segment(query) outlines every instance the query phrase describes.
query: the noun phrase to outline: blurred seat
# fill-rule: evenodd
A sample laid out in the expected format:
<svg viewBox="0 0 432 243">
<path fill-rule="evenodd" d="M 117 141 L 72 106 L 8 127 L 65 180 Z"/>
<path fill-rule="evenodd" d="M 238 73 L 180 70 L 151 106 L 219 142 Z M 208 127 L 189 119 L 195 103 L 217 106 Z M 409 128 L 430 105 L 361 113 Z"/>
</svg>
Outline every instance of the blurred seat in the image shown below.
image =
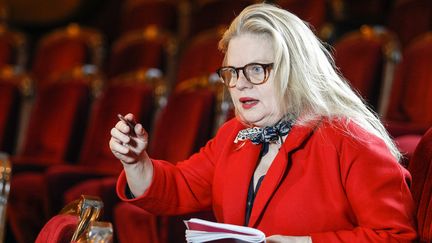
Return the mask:
<svg viewBox="0 0 432 243">
<path fill-rule="evenodd" d="M 176 40 L 170 33 L 158 28 L 154 26 L 148 26 L 145 28 L 139 29 L 125 33 L 116 40 L 111 49 L 107 73 L 109 78 L 112 78 L 122 74 L 144 70 L 151 68 L 156 68 L 167 74 L 172 63 L 176 49 Z"/>
<path fill-rule="evenodd" d="M 127 242 L 130 243 L 163 243 L 158 234 L 158 222 L 157 218 L 153 215 L 148 213 L 140 208 L 128 203 L 121 202 L 115 206 L 113 214 L 115 222 L 119 222 L 114 224 L 117 234 L 118 242 L 123 243 Z M 135 225 L 135 227 L 130 227 L 131 225 Z M 179 238 L 177 242 L 181 242 Z M 133 214 L 134 216 L 130 218 Z"/>
<path fill-rule="evenodd" d="M 10 184 L 12 168 L 11 165 L 8 155 L 4 153 L 0 153 L 0 242 L 4 242 L 5 237 L 6 223 L 6 216 L 7 206 L 10 189 Z"/>
<path fill-rule="evenodd" d="M 24 142 L 21 151 L 11 159 L 16 171 L 35 169 L 40 170 L 48 166 L 66 161 L 71 161 L 78 152 L 82 134 L 81 130 L 85 127 L 87 115 L 91 99 L 91 90 L 89 82 L 85 76 L 81 78 L 71 78 L 64 82 L 60 82 L 54 83 L 43 88 L 37 95 L 31 111 L 29 122 L 25 131 Z"/>
<path fill-rule="evenodd" d="M 364 25 L 359 29 L 346 34 L 337 40 L 334 45 L 335 57 L 335 63 L 343 75 L 350 83 L 375 110 L 378 111 L 380 98 L 382 94 L 387 93 L 388 87 L 384 86 L 393 78 L 394 67 L 400 54 L 398 42 L 394 34 L 384 28 L 376 26 L 368 26 Z"/>
<path fill-rule="evenodd" d="M 428 0 L 401 0 L 397 1 L 396 0 L 394 5 L 390 12 L 387 25 L 397 34 L 403 46 L 407 45 L 418 36 L 432 30 L 432 1 Z"/>
<path fill-rule="evenodd" d="M 35 81 L 36 89 L 46 84 L 57 80 L 65 73 L 77 68 L 82 69 L 86 72 L 94 73 L 98 72 L 102 64 L 103 54 L 103 38 L 100 32 L 94 29 L 81 27 L 76 24 L 71 24 L 66 27 L 51 32 L 42 37 L 37 46 L 33 60 L 31 71 L 32 76 Z"/>
<path fill-rule="evenodd" d="M 254 3 L 254 0 L 238 0 L 234 1 L 228 0 L 198 0 L 191 8 L 190 13 L 189 28 L 188 35 L 191 39 L 201 32 L 213 29 L 221 25 L 229 25 L 234 18 L 247 6 Z"/>
<path fill-rule="evenodd" d="M 189 41 L 180 54 L 177 71 L 176 79 L 174 86 L 189 79 L 204 76 L 208 77 L 210 74 L 214 73 L 217 68 L 221 66 L 224 56 L 218 49 L 218 44 L 224 32 L 225 28 L 226 27 L 220 26 L 219 27 L 204 31 L 194 37 Z"/>
<path fill-rule="evenodd" d="M 386 127 L 392 136 L 396 138 L 396 143 L 404 135 L 411 135 L 410 141 L 411 145 L 405 142 L 398 142 L 406 147 L 400 147 L 401 150 L 406 153 L 408 158 L 413 154 L 412 148 L 416 146 L 421 137 L 432 124 L 432 73 L 430 68 L 432 65 L 432 33 L 429 32 L 417 38 L 403 50 L 401 63 L 397 66 L 392 84 L 388 103 L 388 107 L 383 106 L 382 113 L 384 117 Z M 413 139 L 412 135 L 417 135 L 417 139 Z"/>
<path fill-rule="evenodd" d="M 123 1 L 123 5 L 121 13 L 121 33 L 126 33 L 130 31 L 135 31 L 143 29 L 149 26 L 152 26 L 160 29 L 164 29 L 177 34 L 179 27 L 179 9 L 182 3 L 177 1 L 163 0 L 131 0 L 129 1 Z"/>
<path fill-rule="evenodd" d="M 409 45 L 405 48 L 402 54 L 402 60 L 396 69 L 396 71 L 392 86 L 388 108 L 384 110 L 385 118 L 388 124 L 388 129 L 394 137 L 406 134 L 414 134 L 423 135 L 428 128 L 432 125 L 432 73 L 430 68 L 432 65 L 432 59 L 430 58 L 432 54 L 432 33 L 426 33 L 416 39 Z"/>
<path fill-rule="evenodd" d="M 416 215 L 419 238 L 419 242 L 432 242 L 432 170 L 432 129 L 429 129 L 424 135 L 418 145 L 411 160 L 410 160 L 408 168 L 412 176 L 412 181 L 411 190 L 417 209 L 417 213 Z"/>
<path fill-rule="evenodd" d="M 47 222 L 39 233 L 35 243 L 52 243 L 85 242 L 112 242 L 112 227 L 110 223 L 104 222 L 98 222 L 98 221 L 102 214 L 103 202 L 98 198 L 83 195 L 80 200 L 76 200 L 64 207 L 60 214 L 53 217 Z"/>
<path fill-rule="evenodd" d="M 37 95 L 33 104 L 28 124 L 24 133 L 24 139 L 22 148 L 16 155 L 11 158 L 15 172 L 34 170 L 40 171 L 51 165 L 73 160 L 79 150 L 83 132 L 79 132 L 84 129 L 87 119 L 87 115 L 91 100 L 91 89 L 90 84 L 85 76 L 80 78 L 71 78 L 66 81 L 53 83 L 44 87 Z"/>
<path fill-rule="evenodd" d="M 321 29 L 324 25 L 326 21 L 327 8 L 325 0 L 275 0 L 274 3 L 298 16 L 298 17 L 307 22 L 319 33 Z"/>
</svg>

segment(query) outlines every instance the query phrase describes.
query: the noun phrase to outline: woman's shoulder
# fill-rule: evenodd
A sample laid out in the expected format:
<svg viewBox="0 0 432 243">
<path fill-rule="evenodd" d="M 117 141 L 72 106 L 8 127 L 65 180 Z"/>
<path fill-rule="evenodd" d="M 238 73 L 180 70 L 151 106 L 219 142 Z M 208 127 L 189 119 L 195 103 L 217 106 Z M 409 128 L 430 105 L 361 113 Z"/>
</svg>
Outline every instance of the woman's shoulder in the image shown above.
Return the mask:
<svg viewBox="0 0 432 243">
<path fill-rule="evenodd" d="M 381 139 L 372 132 L 361 126 L 359 123 L 352 119 L 346 118 L 323 118 L 320 124 L 317 129 L 317 132 L 329 140 L 337 143 L 350 141 L 349 142 L 359 145 L 378 144 L 384 145 L 383 139 Z"/>
</svg>

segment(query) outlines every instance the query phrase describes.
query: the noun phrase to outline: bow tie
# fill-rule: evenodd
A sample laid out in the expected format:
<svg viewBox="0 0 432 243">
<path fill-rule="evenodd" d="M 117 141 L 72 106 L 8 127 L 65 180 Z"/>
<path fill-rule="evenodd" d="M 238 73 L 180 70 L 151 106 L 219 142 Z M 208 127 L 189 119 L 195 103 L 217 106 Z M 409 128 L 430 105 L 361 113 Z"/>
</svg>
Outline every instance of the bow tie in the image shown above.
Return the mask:
<svg viewBox="0 0 432 243">
<path fill-rule="evenodd" d="M 288 134 L 294 122 L 291 120 L 280 120 L 276 125 L 272 126 L 267 126 L 263 128 L 257 127 L 248 128 L 240 130 L 234 142 L 235 144 L 239 141 L 244 141 L 248 139 L 254 144 L 269 143 L 277 143 L 280 138 Z"/>
</svg>

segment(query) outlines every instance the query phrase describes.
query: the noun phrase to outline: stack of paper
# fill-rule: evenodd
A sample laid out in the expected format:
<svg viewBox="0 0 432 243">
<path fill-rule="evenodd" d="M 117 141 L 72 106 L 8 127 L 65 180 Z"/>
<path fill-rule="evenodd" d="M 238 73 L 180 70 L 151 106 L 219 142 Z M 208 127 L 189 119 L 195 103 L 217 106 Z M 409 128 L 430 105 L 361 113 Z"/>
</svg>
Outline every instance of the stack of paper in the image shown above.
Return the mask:
<svg viewBox="0 0 432 243">
<path fill-rule="evenodd" d="M 212 241 L 220 243 L 236 242 L 259 243 L 265 242 L 265 235 L 262 231 L 253 228 L 229 224 L 217 223 L 199 219 L 193 218 L 189 220 L 184 221 L 187 227 L 186 234 L 186 240 L 191 243 L 210 242 Z"/>
</svg>

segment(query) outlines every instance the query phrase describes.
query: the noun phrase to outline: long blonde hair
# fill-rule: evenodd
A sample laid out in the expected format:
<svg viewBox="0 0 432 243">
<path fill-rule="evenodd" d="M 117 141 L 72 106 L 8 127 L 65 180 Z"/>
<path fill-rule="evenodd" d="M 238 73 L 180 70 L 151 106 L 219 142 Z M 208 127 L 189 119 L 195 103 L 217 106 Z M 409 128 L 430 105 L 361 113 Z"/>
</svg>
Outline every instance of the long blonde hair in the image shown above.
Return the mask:
<svg viewBox="0 0 432 243">
<path fill-rule="evenodd" d="M 377 116 L 351 88 L 346 81 L 338 72 L 331 55 L 312 31 L 301 19 L 285 10 L 269 4 L 263 3 L 248 6 L 233 21 L 219 43 L 219 48 L 225 53 L 231 39 L 242 34 L 261 34 L 268 35 L 273 45 L 275 58 L 274 62 L 275 82 L 279 104 L 286 115 L 297 119 L 301 118 L 300 124 L 306 124 L 321 117 L 338 118 L 344 119 L 347 123 L 353 121 L 364 129 L 381 138 L 386 144 L 392 154 L 399 160 L 401 155 L 386 130 Z"/>
</svg>

